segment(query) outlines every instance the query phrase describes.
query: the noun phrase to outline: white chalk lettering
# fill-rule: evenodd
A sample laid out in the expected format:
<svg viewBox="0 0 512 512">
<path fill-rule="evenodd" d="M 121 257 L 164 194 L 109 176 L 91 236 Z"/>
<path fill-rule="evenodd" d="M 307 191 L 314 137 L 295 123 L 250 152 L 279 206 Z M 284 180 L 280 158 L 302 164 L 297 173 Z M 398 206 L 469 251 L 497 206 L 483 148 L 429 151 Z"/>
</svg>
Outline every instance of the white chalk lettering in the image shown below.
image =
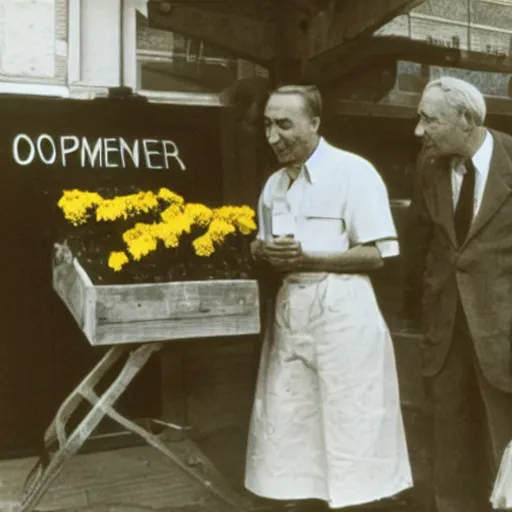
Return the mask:
<svg viewBox="0 0 512 512">
<path fill-rule="evenodd" d="M 80 146 L 80 142 L 78 136 L 63 136 L 60 138 L 60 142 L 61 158 L 63 167 L 66 167 L 67 163 L 67 155 L 71 154 L 77 151 Z M 73 143 L 68 147 L 68 142 Z"/>
<path fill-rule="evenodd" d="M 140 160 L 139 149 L 139 143 L 137 139 L 133 143 L 133 148 L 131 148 L 123 138 L 119 138 L 122 163 L 123 167 L 126 167 L 125 152 L 128 153 L 135 167 L 138 168 Z"/>
<path fill-rule="evenodd" d="M 38 155 L 41 161 L 47 165 L 50 165 L 56 162 L 57 156 L 57 149 L 53 140 L 53 138 L 46 134 L 41 134 L 37 140 L 37 149 Z M 51 149 L 51 154 L 48 158 L 44 153 L 43 148 L 43 142 L 45 141 L 49 142 Z"/>
<path fill-rule="evenodd" d="M 25 134 L 20 134 L 15 137 L 13 144 L 13 156 L 16 163 L 23 166 L 28 165 L 32 162 L 35 156 L 36 152 L 35 146 L 30 138 Z M 27 143 L 29 148 L 29 152 L 28 156 L 24 159 L 21 158 L 20 153 L 20 141 L 24 140 Z"/>
<path fill-rule="evenodd" d="M 178 145 L 173 140 L 147 139 L 137 139 L 129 141 L 122 137 L 97 138 L 93 139 L 83 136 L 69 135 L 55 136 L 45 133 L 32 137 L 26 134 L 22 133 L 15 136 L 12 146 L 12 155 L 14 160 L 18 165 L 25 166 L 35 163 L 50 165 L 62 165 L 62 167 L 79 166 L 83 168 L 143 168 L 159 170 L 164 169 L 170 170 L 179 168 L 184 172 L 187 168 L 179 153 Z"/>
<path fill-rule="evenodd" d="M 162 141 L 164 160 L 166 169 L 169 169 L 169 158 L 172 158 L 176 160 L 180 166 L 182 171 L 186 170 L 186 166 L 179 156 L 179 152 L 177 146 L 173 141 L 167 140 Z M 168 150 L 168 146 L 170 146 L 171 150 Z"/>
<path fill-rule="evenodd" d="M 148 148 L 148 144 L 158 144 L 159 140 L 148 139 L 144 139 L 143 142 L 144 151 L 145 155 L 146 166 L 149 168 L 156 169 L 160 169 L 164 168 L 160 165 L 152 165 L 151 159 L 151 155 L 160 155 L 160 151 L 153 151 Z"/>
<path fill-rule="evenodd" d="M 87 153 L 89 161 L 90 166 L 95 167 L 97 157 L 99 161 L 99 167 L 101 167 L 103 162 L 102 155 L 102 139 L 97 139 L 96 143 L 92 152 L 86 137 L 82 137 L 81 158 L 81 166 L 85 168 L 85 158 Z"/>
<path fill-rule="evenodd" d="M 113 168 L 118 167 L 118 164 L 109 160 L 109 155 L 112 153 L 120 152 L 119 147 L 111 146 L 112 143 L 116 143 L 117 139 L 113 138 L 107 138 L 105 139 L 104 140 L 104 147 L 105 163 L 106 167 Z"/>
</svg>

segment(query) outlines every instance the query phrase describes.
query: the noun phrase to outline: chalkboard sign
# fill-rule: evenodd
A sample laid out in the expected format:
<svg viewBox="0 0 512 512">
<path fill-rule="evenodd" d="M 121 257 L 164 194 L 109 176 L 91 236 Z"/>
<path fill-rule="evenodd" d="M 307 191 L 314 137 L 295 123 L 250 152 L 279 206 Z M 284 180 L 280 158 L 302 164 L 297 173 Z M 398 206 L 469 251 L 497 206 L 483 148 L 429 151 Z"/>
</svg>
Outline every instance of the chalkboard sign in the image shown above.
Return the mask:
<svg viewBox="0 0 512 512">
<path fill-rule="evenodd" d="M 62 215 L 56 204 L 64 189 L 123 192 L 130 189 L 153 190 L 166 187 L 184 196 L 187 201 L 199 201 L 216 207 L 222 203 L 223 178 L 222 129 L 223 111 L 219 108 L 148 104 L 141 100 L 121 100 L 107 99 L 88 101 L 5 96 L 0 99 L 0 213 L 2 240 L 0 255 L 1 283 L 0 302 L 2 355 L 0 359 L 0 456 L 34 451 L 45 427 L 61 401 L 84 376 L 101 354 L 89 346 L 68 311 L 53 291 L 51 283 L 51 260 L 52 246 L 59 233 Z M 145 390 L 144 402 L 157 404 L 158 397 Z"/>
</svg>

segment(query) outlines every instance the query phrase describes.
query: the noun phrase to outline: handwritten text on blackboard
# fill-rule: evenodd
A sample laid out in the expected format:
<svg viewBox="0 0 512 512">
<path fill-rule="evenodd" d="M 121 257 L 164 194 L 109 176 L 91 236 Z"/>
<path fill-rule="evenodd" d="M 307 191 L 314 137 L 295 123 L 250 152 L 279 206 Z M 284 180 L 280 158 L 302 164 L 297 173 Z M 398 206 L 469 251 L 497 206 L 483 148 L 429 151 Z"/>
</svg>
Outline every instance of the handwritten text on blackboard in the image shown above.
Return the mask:
<svg viewBox="0 0 512 512">
<path fill-rule="evenodd" d="M 86 137 L 80 137 L 72 135 L 53 137 L 47 134 L 42 134 L 36 137 L 31 137 L 26 134 L 20 133 L 13 139 L 12 154 L 15 161 L 18 165 L 27 166 L 33 163 L 41 163 L 49 166 L 58 165 L 65 167 L 69 165 L 78 165 L 82 168 L 123 168 L 128 167 L 158 169 L 172 169 L 178 166 L 183 172 L 187 167 L 179 155 L 178 146 L 172 140 L 136 139 L 130 142 L 121 137 L 105 138 L 96 138 L 92 144 Z"/>
</svg>

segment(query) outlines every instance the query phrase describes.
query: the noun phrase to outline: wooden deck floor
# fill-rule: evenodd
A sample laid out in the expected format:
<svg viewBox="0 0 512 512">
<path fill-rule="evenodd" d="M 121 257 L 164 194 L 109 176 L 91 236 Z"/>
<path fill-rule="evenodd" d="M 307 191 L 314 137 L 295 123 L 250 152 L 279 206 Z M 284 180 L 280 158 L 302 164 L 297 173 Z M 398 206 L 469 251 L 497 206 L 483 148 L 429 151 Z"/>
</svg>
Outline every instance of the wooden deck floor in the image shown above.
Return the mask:
<svg viewBox="0 0 512 512">
<path fill-rule="evenodd" d="M 72 459 L 38 505 L 37 511 L 54 512 L 143 512 L 147 511 L 170 512 L 231 512 L 235 509 L 208 495 L 203 486 L 187 476 L 157 451 L 146 445 L 88 454 L 81 454 Z M 0 461 L 0 512 L 12 512 L 15 505 L 19 503 L 21 490 L 25 477 L 35 461 L 34 457 Z M 270 502 L 257 500 L 247 494 L 243 497 L 249 511 L 256 512 L 276 512 L 286 510 Z M 196 465 L 198 455 L 194 453 L 194 444 L 173 443 L 175 453 L 192 465 Z M 415 506 L 396 506 L 376 507 L 381 512 L 416 512 L 422 509 Z M 206 478 L 223 486 L 227 482 L 199 462 L 200 469 Z M 322 505 L 314 505 L 310 512 L 324 512 L 328 509 Z M 376 510 L 372 507 L 364 512 Z"/>
<path fill-rule="evenodd" d="M 277 508 L 275 502 L 259 501 L 243 491 L 243 478 L 248 422 L 251 401 L 254 391 L 249 354 L 252 349 L 249 344 L 219 351 L 218 344 L 214 348 L 190 347 L 201 355 L 191 359 L 187 368 L 195 385 L 187 391 L 188 419 L 177 418 L 175 423 L 195 425 L 187 441 L 169 441 L 169 446 L 176 455 L 206 479 L 218 483 L 225 493 L 237 493 L 244 497 L 244 507 L 252 512 L 284 512 L 282 507 Z M 146 445 L 78 455 L 69 463 L 41 501 L 38 510 L 60 512 L 133 512 L 151 510 L 162 512 L 232 512 L 239 509 L 223 504 L 201 485 L 154 449 Z M 423 399 L 416 354 L 417 346 L 404 337 L 395 336 L 404 419 L 415 483 L 407 505 L 399 508 L 393 502 L 386 512 L 408 512 L 422 510 L 429 494 L 430 462 L 428 422 L 422 407 Z M 36 459 L 0 460 L 0 512 L 11 512 L 13 505 L 19 502 L 21 489 L 25 478 Z M 326 512 L 325 506 L 317 506 L 310 512 Z M 174 397 L 170 404 L 182 403 Z M 363 511 L 372 511 L 375 507 L 364 507 Z M 170 384 L 168 389 L 177 389 Z"/>
<path fill-rule="evenodd" d="M 203 486 L 187 476 L 157 451 L 146 445 L 88 454 L 80 454 L 71 460 L 37 507 L 37 511 L 54 512 L 143 512 L 147 511 L 170 512 L 231 512 L 235 509 L 208 495 Z M 14 506 L 19 503 L 21 489 L 25 478 L 36 459 L 27 458 L 0 461 L 0 512 L 12 512 Z M 274 512 L 286 510 L 269 502 L 256 500 L 246 494 L 248 509 L 254 512 Z M 198 455 L 193 453 L 195 449 L 193 444 L 173 443 L 175 453 L 192 465 L 196 465 Z M 226 482 L 208 467 L 198 463 L 206 478 L 221 485 Z M 415 506 L 388 507 L 384 508 L 385 512 L 417 512 L 422 509 Z M 323 506 L 314 505 L 311 512 L 323 512 L 328 509 Z"/>
<path fill-rule="evenodd" d="M 67 512 L 134 512 L 147 510 L 191 512 L 233 510 L 231 507 L 219 506 L 218 499 L 204 497 L 208 494 L 203 486 L 187 476 L 157 451 L 147 446 L 140 446 L 98 453 L 80 454 L 71 460 L 49 490 L 38 506 L 36 510 Z M 25 477 L 35 461 L 34 457 L 23 459 L 0 461 L 0 512 L 10 512 L 14 504 L 19 503 L 20 493 Z M 191 446 L 183 443 L 174 443 L 174 451 L 183 460 L 187 460 L 191 466 L 198 464 L 197 456 L 190 451 Z M 210 475 L 208 470 L 199 461 L 200 469 L 207 479 L 215 481 L 216 475 Z"/>
</svg>

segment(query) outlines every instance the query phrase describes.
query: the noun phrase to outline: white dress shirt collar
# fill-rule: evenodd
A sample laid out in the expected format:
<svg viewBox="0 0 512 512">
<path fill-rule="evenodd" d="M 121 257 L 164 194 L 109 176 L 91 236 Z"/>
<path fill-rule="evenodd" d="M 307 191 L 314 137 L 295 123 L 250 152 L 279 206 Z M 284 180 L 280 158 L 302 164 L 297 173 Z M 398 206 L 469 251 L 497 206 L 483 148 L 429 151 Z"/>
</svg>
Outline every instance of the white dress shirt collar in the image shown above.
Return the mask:
<svg viewBox="0 0 512 512">
<path fill-rule="evenodd" d="M 328 151 L 329 145 L 322 136 L 317 146 L 311 155 L 306 162 L 305 165 L 307 176 L 313 185 L 317 179 L 319 175 L 325 167 L 328 162 L 329 156 L 330 156 Z"/>
<path fill-rule="evenodd" d="M 492 134 L 486 129 L 486 135 L 482 144 L 472 158 L 472 161 L 476 171 L 475 182 L 474 209 L 474 216 L 478 213 L 481 205 L 490 169 L 491 161 L 493 152 L 494 142 Z M 463 176 L 466 170 L 462 163 L 460 166 L 452 170 L 452 184 L 453 204 L 455 208 L 459 198 L 462 184 Z"/>
<path fill-rule="evenodd" d="M 302 174 L 309 183 L 313 184 L 318 180 L 319 175 L 328 163 L 329 156 L 328 151 L 329 145 L 322 136 L 317 146 L 306 162 L 303 165 L 300 172 L 297 176 L 298 179 Z M 286 168 L 283 168 L 280 189 L 282 193 L 286 192 L 290 186 L 292 180 Z"/>
<path fill-rule="evenodd" d="M 483 142 L 471 159 L 477 173 L 482 177 L 486 178 L 488 174 L 490 166 L 493 150 L 494 143 L 493 138 L 489 131 L 486 129 L 486 135 Z M 464 174 L 466 170 L 463 163 L 453 170 L 462 175 Z"/>
<path fill-rule="evenodd" d="M 472 158 L 473 165 L 479 174 L 483 175 L 487 175 L 489 172 L 493 149 L 494 144 L 493 137 L 487 129 L 486 134 L 484 141 L 480 147 Z"/>
</svg>

